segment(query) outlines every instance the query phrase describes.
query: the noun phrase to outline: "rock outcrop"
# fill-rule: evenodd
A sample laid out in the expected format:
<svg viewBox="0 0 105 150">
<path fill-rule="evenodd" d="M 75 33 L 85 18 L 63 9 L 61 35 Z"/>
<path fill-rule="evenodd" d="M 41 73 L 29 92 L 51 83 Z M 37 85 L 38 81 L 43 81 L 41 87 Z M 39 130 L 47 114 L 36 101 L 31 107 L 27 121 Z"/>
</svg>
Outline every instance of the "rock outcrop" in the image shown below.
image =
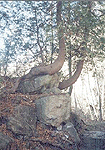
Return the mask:
<svg viewBox="0 0 105 150">
<path fill-rule="evenodd" d="M 38 99 L 35 99 L 35 103 L 37 111 L 37 116 L 38 120 L 39 120 L 45 124 L 49 124 L 53 126 L 59 126 L 63 121 L 67 120 L 70 116 L 70 99 L 69 95 L 65 94 L 61 94 L 61 90 L 59 89 L 58 88 L 59 83 L 60 75 L 56 74 L 52 75 L 46 75 L 35 77 L 32 79 L 23 81 L 19 86 L 19 90 L 23 93 L 30 93 L 43 94 L 41 95 L 45 94 L 47 95 Z"/>
<path fill-rule="evenodd" d="M 10 116 L 9 115 L 5 122 L 6 126 L 6 127 L 8 131 L 12 131 L 13 135 L 18 139 L 25 139 L 27 144 L 26 144 L 25 148 L 32 149 L 30 148 L 36 149 L 36 145 L 32 145 L 32 141 L 36 140 L 36 142 L 38 142 L 43 146 L 48 143 L 51 148 L 54 149 L 64 149 L 68 150 L 72 149 L 77 150 L 77 146 L 80 141 L 78 134 L 72 123 L 68 121 L 70 117 L 70 98 L 69 94 L 62 93 L 60 89 L 58 87 L 60 78 L 58 74 L 53 74 L 55 75 L 46 75 L 34 77 L 31 79 L 21 82 L 17 91 L 17 94 L 13 96 L 11 100 L 12 104 L 11 103 L 13 109 Z M 1 139 L 1 145 L 2 149 L 4 149 L 12 142 L 10 137 L 10 140 L 8 135 L 8 139 L 3 142 Z M 40 125 L 41 123 L 43 130 L 42 132 L 45 134 L 45 137 L 41 135 L 40 130 L 40 128 L 38 131 L 38 125 Z M 53 129 L 48 131 L 48 135 L 49 139 L 47 139 L 47 135 L 43 132 L 49 128 Z M 33 98 L 31 102 L 30 103 L 31 98 L 29 97 L 33 96 Z M 62 126 L 61 130 L 57 129 L 61 126 Z M 3 139 L 6 139 L 5 135 L 3 135 Z M 62 125 L 65 121 L 66 122 L 64 126 Z M 19 96 L 18 92 L 22 93 Z M 3 123 L 3 121 L 1 121 L 1 126 Z M 52 141 L 48 140 L 50 139 L 54 139 Z M 33 137 L 35 138 L 30 138 Z"/>
</svg>

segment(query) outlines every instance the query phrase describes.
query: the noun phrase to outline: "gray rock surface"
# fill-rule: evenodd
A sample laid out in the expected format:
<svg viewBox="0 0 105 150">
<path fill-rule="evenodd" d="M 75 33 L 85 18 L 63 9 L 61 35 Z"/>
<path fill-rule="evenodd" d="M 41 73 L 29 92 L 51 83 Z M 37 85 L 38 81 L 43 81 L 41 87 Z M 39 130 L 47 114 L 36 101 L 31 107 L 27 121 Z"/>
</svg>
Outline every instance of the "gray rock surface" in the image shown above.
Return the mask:
<svg viewBox="0 0 105 150">
<path fill-rule="evenodd" d="M 69 134 L 71 137 L 71 139 L 72 137 L 75 143 L 80 143 L 80 139 L 76 130 L 74 127 L 74 125 L 70 122 L 67 123 L 67 124 L 63 126 L 63 131 L 66 131 L 68 134 L 69 132 Z"/>
<path fill-rule="evenodd" d="M 12 116 L 8 118 L 10 119 L 9 120 L 7 124 L 7 128 L 11 130 L 16 134 L 29 135 L 27 136 L 34 135 L 35 135 L 36 131 L 36 115 L 35 108 L 30 106 L 20 105 L 16 107 Z"/>
<path fill-rule="evenodd" d="M 36 107 L 37 111 L 37 115 L 38 119 L 39 120 L 45 124 L 50 124 L 50 125 L 58 127 L 63 121 L 67 120 L 70 116 L 70 98 L 68 94 L 60 94 L 58 95 L 52 95 L 40 98 L 40 99 L 35 100 Z"/>
<path fill-rule="evenodd" d="M 36 77 L 29 80 L 26 80 L 22 82 L 19 86 L 19 89 L 18 90 L 23 93 L 30 93 L 34 92 L 39 93 L 44 93 L 42 92 L 47 91 L 45 90 L 50 88 L 57 87 L 58 87 L 59 83 L 59 76 L 56 74 L 52 75 L 45 75 Z"/>
<path fill-rule="evenodd" d="M 0 132 L 0 150 L 5 150 L 9 144 L 10 145 L 13 141 L 13 139 L 8 136 L 3 134 L 3 133 Z"/>
<path fill-rule="evenodd" d="M 48 89 L 47 89 L 42 93 L 44 94 L 61 94 L 61 90 L 59 88 L 55 87 Z"/>
<path fill-rule="evenodd" d="M 86 150 L 104 150 L 105 148 L 105 132 L 103 131 L 85 131 L 85 134 L 84 132 L 82 139 L 83 143 L 83 147 L 84 146 Z"/>
</svg>

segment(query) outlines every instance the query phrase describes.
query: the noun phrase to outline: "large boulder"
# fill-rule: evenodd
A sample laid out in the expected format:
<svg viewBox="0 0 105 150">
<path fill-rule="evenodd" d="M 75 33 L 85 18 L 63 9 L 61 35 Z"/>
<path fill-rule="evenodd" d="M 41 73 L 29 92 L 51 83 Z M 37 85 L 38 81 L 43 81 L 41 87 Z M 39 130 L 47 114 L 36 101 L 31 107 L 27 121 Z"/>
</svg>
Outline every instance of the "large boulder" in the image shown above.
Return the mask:
<svg viewBox="0 0 105 150">
<path fill-rule="evenodd" d="M 8 118 L 9 120 L 7 124 L 7 128 L 13 132 L 14 134 L 21 135 L 19 134 L 24 135 L 29 135 L 27 136 L 35 135 L 36 133 L 36 112 L 35 108 L 31 106 L 20 105 L 15 108 L 12 116 Z"/>
<path fill-rule="evenodd" d="M 59 76 L 56 74 L 52 75 L 46 75 L 35 77 L 31 78 L 33 79 L 25 80 L 21 83 L 20 84 L 18 90 L 19 91 L 23 93 L 33 93 L 31 92 L 40 93 L 44 93 L 42 92 L 47 91 L 45 90 L 50 88 L 57 87 L 58 87 L 59 83 Z"/>
<path fill-rule="evenodd" d="M 69 119 L 70 115 L 70 98 L 68 94 L 61 94 L 57 95 L 50 95 L 45 97 L 41 97 L 40 99 L 35 100 L 36 107 L 38 120 L 44 123 L 45 124 L 46 124 L 58 127 L 62 122 L 68 119 Z"/>
</svg>

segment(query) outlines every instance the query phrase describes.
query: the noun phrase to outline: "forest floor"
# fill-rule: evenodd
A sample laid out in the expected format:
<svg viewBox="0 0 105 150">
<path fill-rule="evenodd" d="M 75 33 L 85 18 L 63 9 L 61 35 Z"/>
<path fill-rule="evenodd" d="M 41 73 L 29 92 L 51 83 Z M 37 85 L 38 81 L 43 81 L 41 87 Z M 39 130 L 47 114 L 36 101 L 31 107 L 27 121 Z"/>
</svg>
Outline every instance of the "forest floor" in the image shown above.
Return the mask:
<svg viewBox="0 0 105 150">
<path fill-rule="evenodd" d="M 22 136 L 18 137 L 11 132 L 11 131 L 7 129 L 6 124 L 8 120 L 8 118 L 13 112 L 15 106 L 17 105 L 15 101 L 13 101 L 14 97 L 18 95 L 14 94 L 11 94 L 9 95 L 3 99 L 0 100 L 0 132 L 1 132 L 5 135 L 7 135 L 13 139 L 15 141 L 5 150 L 64 150 L 61 145 L 55 143 L 56 139 L 57 138 L 52 136 L 53 132 L 51 131 L 55 130 L 51 127 L 45 128 L 39 123 L 37 123 L 37 127 L 38 137 L 34 137 L 28 138 L 28 139 Z M 90 130 L 94 131 L 97 130 L 101 131 L 105 131 L 105 122 L 100 122 L 93 121 L 86 123 L 83 128 L 80 129 L 79 133 L 83 134 L 84 130 Z M 29 97 L 26 95 L 20 94 L 25 100 L 28 97 L 30 100 L 31 105 L 34 99 L 34 96 L 29 96 Z M 70 149 L 71 150 L 87 150 L 82 146 L 81 146 L 76 149 L 71 146 Z M 25 105 L 26 101 L 25 103 L 22 99 L 20 103 L 23 105 Z"/>
</svg>

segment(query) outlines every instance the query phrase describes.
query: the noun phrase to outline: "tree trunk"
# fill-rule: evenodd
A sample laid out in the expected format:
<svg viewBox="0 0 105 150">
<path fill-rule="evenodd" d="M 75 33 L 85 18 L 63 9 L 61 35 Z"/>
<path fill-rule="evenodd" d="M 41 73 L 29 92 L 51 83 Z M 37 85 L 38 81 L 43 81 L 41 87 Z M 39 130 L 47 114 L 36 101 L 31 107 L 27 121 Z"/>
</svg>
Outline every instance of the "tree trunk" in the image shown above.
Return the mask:
<svg viewBox="0 0 105 150">
<path fill-rule="evenodd" d="M 58 1 L 57 6 L 57 21 L 58 31 L 59 47 L 59 53 L 58 57 L 55 61 L 55 62 L 49 65 L 44 66 L 40 66 L 34 67 L 31 69 L 29 73 L 22 77 L 18 78 L 17 79 L 15 82 L 14 86 L 10 89 L 7 90 L 9 94 L 10 93 L 14 93 L 17 90 L 19 83 L 26 79 L 32 78 L 33 76 L 44 75 L 42 74 L 47 74 L 51 75 L 57 73 L 62 67 L 64 63 L 65 59 L 65 42 L 63 32 L 62 22 L 61 15 L 62 1 Z M 75 83 L 79 76 L 83 67 L 83 60 L 81 61 L 79 61 L 77 65 L 77 68 L 73 76 L 69 79 L 62 82 L 60 82 L 59 86 L 59 90 L 60 88 L 61 90 L 70 86 L 74 83 Z"/>
<path fill-rule="evenodd" d="M 83 64 L 84 60 L 82 60 L 78 62 L 76 71 L 75 72 L 73 76 L 67 80 L 65 80 L 59 83 L 59 89 L 61 90 L 66 88 L 70 86 L 75 83 L 78 78 L 80 75 L 81 71 L 83 67 Z"/>
<path fill-rule="evenodd" d="M 13 93 L 17 90 L 19 83 L 26 79 L 28 79 L 32 77 L 32 76 L 36 76 L 44 74 L 48 74 L 51 75 L 59 71 L 62 67 L 65 60 L 65 42 L 63 32 L 62 26 L 61 11 L 62 5 L 62 1 L 58 1 L 57 6 L 57 22 L 58 30 L 59 46 L 59 53 L 58 57 L 55 61 L 55 62 L 49 65 L 44 66 L 40 66 L 34 67 L 31 69 L 29 73 L 19 78 L 17 78 L 17 80 L 12 88 L 7 90 L 8 93 Z M 1 96 L 1 91 L 0 94 Z"/>
<path fill-rule="evenodd" d="M 55 61 L 55 62 L 49 65 L 43 66 L 41 66 L 33 67 L 28 74 L 22 77 L 22 79 L 32 78 L 30 77 L 35 76 L 43 74 L 47 74 L 51 75 L 59 71 L 62 67 L 64 63 L 65 59 L 65 42 L 64 38 L 63 31 L 61 23 L 62 23 L 61 14 L 62 3 L 60 0 L 57 4 L 57 22 L 58 30 L 59 46 L 59 53 L 58 57 Z"/>
<path fill-rule="evenodd" d="M 62 68 L 65 58 L 65 44 L 63 36 L 61 40 L 60 38 L 59 47 L 59 52 L 60 50 L 58 58 L 56 59 L 54 63 L 50 64 L 51 65 L 41 66 L 33 67 L 28 74 L 22 77 L 22 79 L 32 78 L 30 77 L 35 76 L 43 74 L 47 74 L 51 75 L 57 72 Z"/>
</svg>

